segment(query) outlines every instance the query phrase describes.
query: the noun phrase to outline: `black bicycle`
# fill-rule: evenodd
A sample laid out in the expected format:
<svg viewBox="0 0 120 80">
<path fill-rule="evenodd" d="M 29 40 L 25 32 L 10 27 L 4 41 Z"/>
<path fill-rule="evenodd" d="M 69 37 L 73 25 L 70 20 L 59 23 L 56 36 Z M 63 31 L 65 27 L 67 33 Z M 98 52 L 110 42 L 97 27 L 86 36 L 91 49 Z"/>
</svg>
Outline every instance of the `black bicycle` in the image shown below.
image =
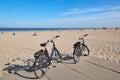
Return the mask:
<svg viewBox="0 0 120 80">
<path fill-rule="evenodd" d="M 58 50 L 55 45 L 54 40 L 55 39 L 61 36 L 59 35 L 58 35 L 53 38 L 44 43 L 40 44 L 41 47 L 43 47 L 45 48 L 40 50 L 34 54 L 35 60 L 33 65 L 34 71 L 34 73 L 37 78 L 41 78 L 47 71 L 47 67 L 52 64 L 52 61 L 55 60 L 58 62 L 62 62 L 62 56 L 60 52 Z M 52 46 L 50 57 L 48 51 L 46 47 L 49 42 L 51 42 L 53 47 Z"/>
<path fill-rule="evenodd" d="M 73 59 L 76 64 L 80 59 L 80 56 L 84 55 L 82 56 L 88 56 L 90 52 L 89 48 L 85 45 L 84 37 L 88 36 L 88 34 L 86 34 L 82 37 L 78 39 L 81 41 L 76 42 L 73 46 L 74 49 L 73 54 Z"/>
</svg>

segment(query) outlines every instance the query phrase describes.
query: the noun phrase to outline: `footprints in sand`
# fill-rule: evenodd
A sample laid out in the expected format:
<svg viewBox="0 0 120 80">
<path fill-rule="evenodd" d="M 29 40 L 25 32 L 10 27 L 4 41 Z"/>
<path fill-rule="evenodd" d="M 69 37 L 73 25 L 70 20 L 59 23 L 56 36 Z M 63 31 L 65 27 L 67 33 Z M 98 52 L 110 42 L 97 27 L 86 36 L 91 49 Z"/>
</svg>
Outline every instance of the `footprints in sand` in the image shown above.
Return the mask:
<svg viewBox="0 0 120 80">
<path fill-rule="evenodd" d="M 96 40 L 92 39 L 90 40 L 86 40 L 87 43 L 89 43 L 88 42 L 92 44 L 86 44 L 88 45 L 88 46 L 90 50 L 90 54 L 96 56 L 101 57 L 99 58 L 104 58 L 105 60 L 109 60 L 114 61 L 118 63 L 120 62 L 120 53 L 119 55 L 120 51 L 119 52 L 120 48 L 120 43 L 116 40 L 112 41 L 102 40 Z"/>
</svg>

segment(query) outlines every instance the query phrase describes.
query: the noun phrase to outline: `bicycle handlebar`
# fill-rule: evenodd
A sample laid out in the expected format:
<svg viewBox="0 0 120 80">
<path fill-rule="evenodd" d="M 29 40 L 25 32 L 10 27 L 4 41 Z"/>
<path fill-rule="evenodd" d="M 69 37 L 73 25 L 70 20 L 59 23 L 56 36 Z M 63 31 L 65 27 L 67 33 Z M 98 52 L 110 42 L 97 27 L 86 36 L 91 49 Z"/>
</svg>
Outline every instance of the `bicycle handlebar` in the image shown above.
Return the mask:
<svg viewBox="0 0 120 80">
<path fill-rule="evenodd" d="M 83 37 L 80 37 L 79 40 L 83 40 L 84 37 L 88 36 L 88 34 L 84 34 Z"/>
<path fill-rule="evenodd" d="M 89 36 L 87 35 L 89 34 L 85 34 L 85 35 L 82 36 L 84 37 Z"/>
<path fill-rule="evenodd" d="M 56 36 L 49 40 L 46 40 L 48 41 L 39 45 L 44 46 L 48 45 L 46 44 L 50 42 L 51 42 L 55 45 L 53 41 L 53 39 L 55 39 L 59 37 L 60 37 L 60 35 L 56 35 Z"/>
<path fill-rule="evenodd" d="M 60 37 L 60 35 L 56 35 L 56 36 L 49 40 L 47 41 L 53 41 L 53 39 L 55 39 L 59 37 Z"/>
<path fill-rule="evenodd" d="M 59 35 L 55 35 L 57 36 L 53 37 L 54 38 L 50 40 L 52 40 L 57 38 L 61 36 Z"/>
</svg>

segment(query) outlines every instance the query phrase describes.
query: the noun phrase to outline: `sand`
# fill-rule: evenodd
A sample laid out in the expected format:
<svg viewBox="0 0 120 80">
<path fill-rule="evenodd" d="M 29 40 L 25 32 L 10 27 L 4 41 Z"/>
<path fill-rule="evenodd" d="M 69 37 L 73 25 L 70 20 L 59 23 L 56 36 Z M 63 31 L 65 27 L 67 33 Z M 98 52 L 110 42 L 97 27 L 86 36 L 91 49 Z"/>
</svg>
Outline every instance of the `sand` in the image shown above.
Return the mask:
<svg viewBox="0 0 120 80">
<path fill-rule="evenodd" d="M 17 64 L 24 65 L 26 60 L 30 59 L 33 60 L 34 58 L 34 53 L 39 50 L 41 49 L 40 44 L 40 43 L 45 42 L 53 37 L 57 35 L 60 35 L 60 38 L 56 39 L 55 42 L 57 47 L 62 54 L 67 55 L 71 55 L 73 52 L 73 44 L 77 41 L 79 41 L 79 37 L 81 37 L 85 34 L 90 34 L 85 38 L 85 42 L 88 47 L 90 50 L 90 56 L 94 56 L 102 59 L 105 60 L 114 62 L 116 64 L 120 64 L 120 30 L 111 29 L 101 30 L 103 29 L 100 29 L 96 30 L 71 30 L 53 31 L 24 31 L 16 32 L 15 36 L 14 34 L 13 36 L 13 32 L 5 32 L 2 34 L 0 34 L 0 77 L 2 77 L 6 75 L 8 75 L 9 74 L 2 69 L 5 69 L 7 65 L 12 64 Z M 51 45 L 50 42 L 47 47 L 50 52 Z"/>
</svg>

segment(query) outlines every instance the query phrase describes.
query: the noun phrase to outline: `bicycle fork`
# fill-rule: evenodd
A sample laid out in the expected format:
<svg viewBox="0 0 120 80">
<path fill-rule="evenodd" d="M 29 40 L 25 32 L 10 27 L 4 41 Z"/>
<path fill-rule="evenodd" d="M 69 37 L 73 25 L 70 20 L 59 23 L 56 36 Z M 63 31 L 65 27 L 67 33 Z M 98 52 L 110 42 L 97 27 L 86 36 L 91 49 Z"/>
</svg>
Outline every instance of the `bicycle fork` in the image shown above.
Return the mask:
<svg viewBox="0 0 120 80">
<path fill-rule="evenodd" d="M 59 58 L 62 58 L 61 54 L 56 48 L 52 48 L 52 53 L 51 51 L 50 59 L 52 59 L 54 53 L 56 50 L 55 56 L 57 56 L 58 54 Z"/>
</svg>

